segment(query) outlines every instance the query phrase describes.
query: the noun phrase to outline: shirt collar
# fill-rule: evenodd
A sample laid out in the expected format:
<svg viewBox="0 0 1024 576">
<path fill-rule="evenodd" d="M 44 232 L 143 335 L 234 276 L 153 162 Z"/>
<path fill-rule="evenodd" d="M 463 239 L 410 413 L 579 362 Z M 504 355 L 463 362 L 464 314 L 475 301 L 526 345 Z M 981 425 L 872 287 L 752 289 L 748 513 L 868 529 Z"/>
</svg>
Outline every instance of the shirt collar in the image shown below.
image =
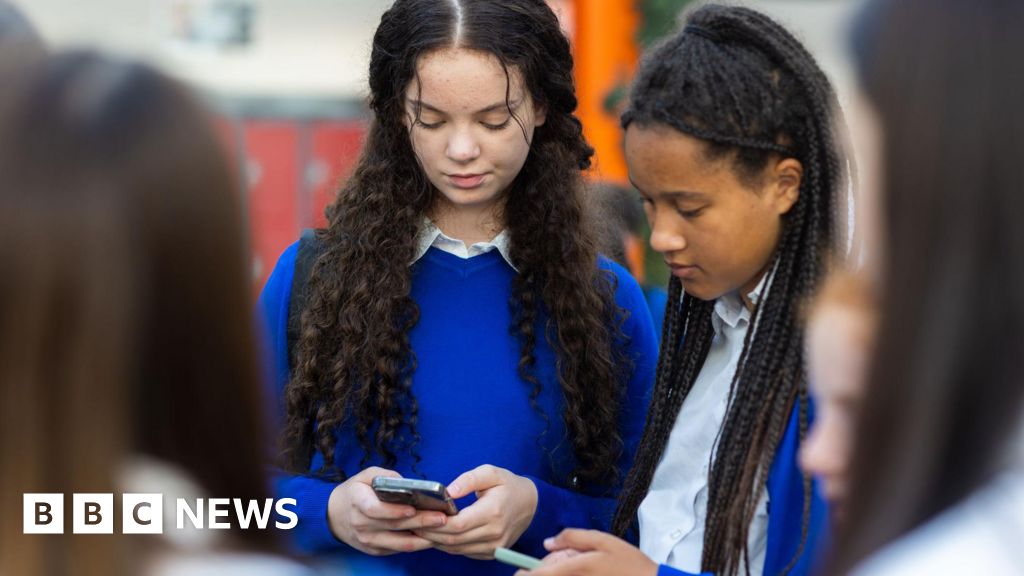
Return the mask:
<svg viewBox="0 0 1024 576">
<path fill-rule="evenodd" d="M 519 271 L 512 261 L 510 254 L 510 236 L 507 229 L 503 230 L 489 242 L 479 242 L 467 247 L 463 241 L 449 237 L 440 230 L 430 219 L 425 217 L 421 226 L 417 239 L 417 246 L 415 256 L 410 264 L 414 263 L 424 256 L 431 247 L 437 247 L 447 252 L 455 254 L 463 258 L 470 258 L 496 249 L 513 270 Z"/>
<path fill-rule="evenodd" d="M 734 329 L 741 322 L 750 322 L 750 312 L 744 304 L 737 290 L 724 295 L 718 298 L 714 308 L 715 314 L 712 318 L 713 327 L 717 335 L 721 331 L 723 323 Z M 747 298 L 756 306 L 760 301 L 768 288 L 775 271 L 774 265 L 761 279 L 752 291 L 747 294 Z"/>
</svg>

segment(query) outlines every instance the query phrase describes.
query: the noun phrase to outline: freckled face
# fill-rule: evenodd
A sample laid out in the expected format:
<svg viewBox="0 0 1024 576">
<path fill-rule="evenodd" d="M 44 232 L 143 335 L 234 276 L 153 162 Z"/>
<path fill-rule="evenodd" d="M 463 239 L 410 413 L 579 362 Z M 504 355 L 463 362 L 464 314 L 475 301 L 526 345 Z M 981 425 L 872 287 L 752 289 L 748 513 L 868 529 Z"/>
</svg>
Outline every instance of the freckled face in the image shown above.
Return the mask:
<svg viewBox="0 0 1024 576">
<path fill-rule="evenodd" d="M 651 247 L 663 255 L 673 274 L 680 279 L 686 292 L 703 300 L 711 300 L 736 290 L 745 295 L 755 288 L 768 265 L 779 241 L 782 227 L 781 217 L 797 200 L 800 179 L 799 162 L 790 159 L 790 175 L 776 176 L 775 165 L 768 169 L 762 183 L 755 186 L 741 180 L 729 160 L 708 161 L 703 142 L 669 127 L 655 124 L 642 126 L 634 123 L 626 129 L 625 149 L 630 178 L 643 197 L 646 214 L 652 230 Z"/>
<path fill-rule="evenodd" d="M 427 177 L 440 193 L 439 202 L 445 203 L 450 210 L 468 209 L 478 211 L 499 207 L 504 195 L 526 161 L 535 129 L 545 122 L 544 112 L 536 108 L 519 71 L 511 66 L 507 73 L 493 54 L 459 48 L 450 48 L 431 52 L 420 57 L 416 77 L 406 89 L 406 120 L 415 153 Z"/>
</svg>

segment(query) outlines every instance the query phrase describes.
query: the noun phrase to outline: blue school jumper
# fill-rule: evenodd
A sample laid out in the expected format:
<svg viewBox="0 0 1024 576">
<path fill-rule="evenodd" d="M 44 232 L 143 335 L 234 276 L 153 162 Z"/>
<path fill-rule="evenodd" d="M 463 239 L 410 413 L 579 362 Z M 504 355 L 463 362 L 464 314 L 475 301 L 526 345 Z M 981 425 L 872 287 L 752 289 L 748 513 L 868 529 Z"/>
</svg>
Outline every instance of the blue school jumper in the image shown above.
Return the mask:
<svg viewBox="0 0 1024 576">
<path fill-rule="evenodd" d="M 417 429 L 421 439 L 415 450 L 423 458 L 415 468 L 408 450 L 400 452 L 395 468 L 402 476 L 450 482 L 462 473 L 483 464 L 491 464 L 533 479 L 538 489 L 538 505 L 533 521 L 514 548 L 535 557 L 544 555 L 543 540 L 570 526 L 608 530 L 621 483 L 610 490 L 587 486 L 572 491 L 565 484 L 575 462 L 562 417 L 563 399 L 556 375 L 556 358 L 544 335 L 545 314 L 538 313 L 535 374 L 543 386 L 534 408 L 529 400 L 533 386 L 517 376 L 521 345 L 511 331 L 509 303 L 515 272 L 496 250 L 466 260 L 432 247 L 412 265 L 412 296 L 420 310 L 420 319 L 408 336 L 417 361 L 412 388 L 419 407 Z M 624 383 L 620 432 L 625 446 L 619 464 L 623 477 L 629 469 L 641 436 L 657 360 L 656 336 L 642 291 L 633 278 L 618 265 L 602 258 L 599 266 L 617 276 L 616 302 L 629 314 L 622 328 L 627 341 L 620 343 L 633 362 L 628 381 Z M 362 554 L 335 539 L 328 527 L 326 513 L 328 498 L 336 483 L 305 475 L 281 477 L 276 483 L 277 497 L 296 498 L 299 521 L 292 533 L 300 550 L 320 554 Z M 283 413 L 282 392 L 288 380 L 287 322 L 297 245 L 293 245 L 282 254 L 261 296 L 259 308 L 264 315 L 276 367 L 274 395 L 279 415 Z M 491 561 L 481 561 L 433 550 L 387 556 L 383 561 L 412 575 L 511 575 L 516 569 Z M 336 465 L 349 477 L 368 466 L 383 464 L 378 457 L 361 466 L 364 453 L 350 424 L 337 431 Z M 472 504 L 474 496 L 458 501 L 460 509 Z M 317 470 L 323 462 L 318 453 L 310 469 Z"/>
</svg>

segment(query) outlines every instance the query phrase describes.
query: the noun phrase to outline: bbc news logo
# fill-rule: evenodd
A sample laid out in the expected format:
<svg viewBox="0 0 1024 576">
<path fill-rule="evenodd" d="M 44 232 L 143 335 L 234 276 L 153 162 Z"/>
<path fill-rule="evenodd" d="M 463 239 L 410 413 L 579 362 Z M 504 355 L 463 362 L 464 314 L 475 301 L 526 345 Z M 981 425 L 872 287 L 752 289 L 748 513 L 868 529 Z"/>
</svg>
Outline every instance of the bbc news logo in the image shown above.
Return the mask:
<svg viewBox="0 0 1024 576">
<path fill-rule="evenodd" d="M 293 508 L 297 503 L 294 498 L 255 500 L 217 498 L 188 500 L 179 497 L 175 502 L 175 528 L 179 530 L 192 529 L 230 529 L 232 524 L 227 520 L 233 513 L 240 529 L 267 529 L 274 511 L 280 519 L 273 521 L 274 528 L 288 530 L 297 526 L 298 518 Z M 164 496 L 160 494 L 139 494 L 125 493 L 121 500 L 121 534 L 162 534 L 164 530 Z M 114 495 L 101 493 L 77 493 L 72 495 L 72 534 L 114 534 Z M 65 529 L 64 493 L 25 493 L 23 497 L 23 534 L 63 534 Z"/>
</svg>

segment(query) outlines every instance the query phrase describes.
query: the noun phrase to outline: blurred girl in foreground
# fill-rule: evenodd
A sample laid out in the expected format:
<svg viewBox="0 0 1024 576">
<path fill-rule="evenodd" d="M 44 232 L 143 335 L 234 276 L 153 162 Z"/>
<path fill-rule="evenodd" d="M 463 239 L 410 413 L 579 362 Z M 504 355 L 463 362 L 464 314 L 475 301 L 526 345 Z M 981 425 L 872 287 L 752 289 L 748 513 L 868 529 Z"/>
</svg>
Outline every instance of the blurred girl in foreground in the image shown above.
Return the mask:
<svg viewBox="0 0 1024 576">
<path fill-rule="evenodd" d="M 236 528 L 226 531 L 181 531 L 168 524 L 162 537 L 120 536 L 121 493 L 164 493 L 164 519 L 175 521 L 175 498 L 221 497 L 260 500 L 268 496 L 262 460 L 263 432 L 239 205 L 228 165 L 205 113 L 182 87 L 143 65 L 116 62 L 85 53 L 69 53 L 6 72 L 0 86 L 0 355 L 0 506 L 4 511 L 0 536 L 0 574 L 204 574 L 298 574 L 303 568 L 267 555 L 240 552 L 275 550 L 273 534 L 266 530 Z M 21 521 L 22 493 L 64 493 L 65 535 L 23 535 Z M 72 493 L 114 493 L 116 511 L 113 535 L 72 535 Z"/>
<path fill-rule="evenodd" d="M 863 399 L 849 404 L 856 427 L 844 517 L 840 525 L 833 571 L 873 575 L 944 573 L 1012 574 L 1024 567 L 1024 429 L 1024 230 L 1019 221 L 1024 212 L 1024 111 L 1021 107 L 1024 79 L 1018 56 L 1024 52 L 1024 6 L 1020 2 L 907 0 L 902 2 L 873 1 L 862 15 L 855 32 L 855 54 L 868 110 L 880 121 L 867 127 L 881 132 L 881 141 L 864 150 L 880 152 L 879 190 L 881 257 L 868 270 L 878 270 L 881 288 L 877 335 Z M 822 473 L 820 458 L 805 455 L 804 462 Z"/>
</svg>

